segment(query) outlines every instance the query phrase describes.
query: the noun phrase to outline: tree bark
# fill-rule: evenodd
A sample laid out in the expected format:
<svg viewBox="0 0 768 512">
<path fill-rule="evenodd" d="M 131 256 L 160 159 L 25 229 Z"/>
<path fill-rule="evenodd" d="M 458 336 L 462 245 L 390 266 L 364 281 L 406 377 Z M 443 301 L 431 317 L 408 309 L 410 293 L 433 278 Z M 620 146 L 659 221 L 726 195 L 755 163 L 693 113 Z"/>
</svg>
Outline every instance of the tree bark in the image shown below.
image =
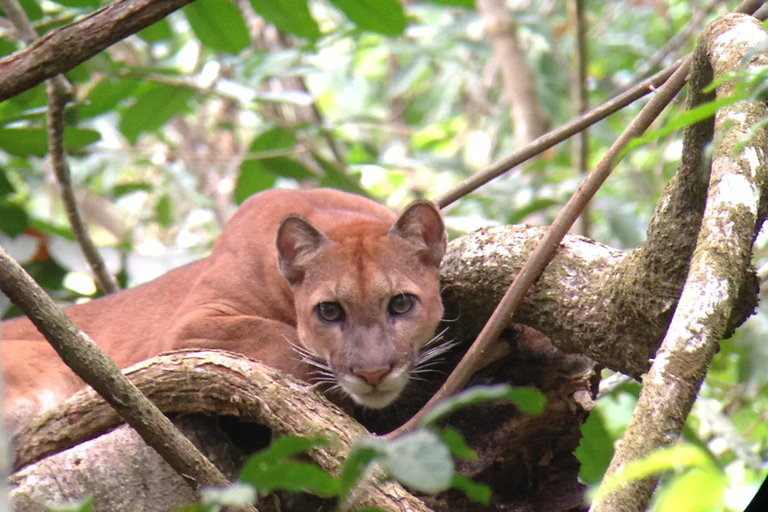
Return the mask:
<svg viewBox="0 0 768 512">
<path fill-rule="evenodd" d="M 746 288 L 754 299 L 757 289 L 751 262 L 753 241 L 766 216 L 767 175 L 765 157 L 766 130 L 756 128 L 768 114 L 768 105 L 763 101 L 741 101 L 718 110 L 713 128 L 720 136 L 714 152 L 706 208 L 682 295 L 667 333 L 644 383 L 634 412 L 608 470 L 605 483 L 614 483 L 629 462 L 640 460 L 656 449 L 668 446 L 678 439 L 720 341 L 726 333 Z M 762 24 L 750 16 L 734 14 L 717 19 L 704 31 L 697 44 L 692 72 L 692 96 L 700 96 L 701 87 L 707 85 L 711 79 L 741 70 L 743 59 L 748 58 L 747 73 L 768 65 L 768 53 L 764 50 L 768 36 Z M 613 491 L 601 492 L 592 509 L 596 512 L 638 512 L 645 510 L 659 478 L 653 477 L 625 483 Z M 720 83 L 715 90 L 719 100 L 734 94 L 735 84 L 733 80 Z"/>
</svg>

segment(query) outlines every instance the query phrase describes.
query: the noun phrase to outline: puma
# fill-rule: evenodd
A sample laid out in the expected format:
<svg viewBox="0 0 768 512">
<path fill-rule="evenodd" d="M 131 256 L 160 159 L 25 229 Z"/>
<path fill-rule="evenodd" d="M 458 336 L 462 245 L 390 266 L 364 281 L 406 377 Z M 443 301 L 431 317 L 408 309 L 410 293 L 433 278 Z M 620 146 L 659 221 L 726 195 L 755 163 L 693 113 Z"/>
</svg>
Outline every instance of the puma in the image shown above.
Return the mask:
<svg viewBox="0 0 768 512">
<path fill-rule="evenodd" d="M 428 201 L 414 201 L 397 219 L 392 212 L 367 198 L 329 189 L 304 191 L 270 190 L 253 196 L 243 203 L 214 244 L 211 256 L 174 270 L 149 283 L 64 310 L 121 368 L 170 350 L 184 348 L 213 348 L 238 352 L 307 381 L 323 383 L 366 408 L 385 408 L 398 397 L 420 362 L 436 352 L 430 343 L 443 313 L 439 289 L 439 266 L 446 249 L 446 232 L 438 209 Z M 4 417 L 11 429 L 71 395 L 85 385 L 60 360 L 29 320 L 20 317 L 0 323 L 5 381 Z"/>
</svg>

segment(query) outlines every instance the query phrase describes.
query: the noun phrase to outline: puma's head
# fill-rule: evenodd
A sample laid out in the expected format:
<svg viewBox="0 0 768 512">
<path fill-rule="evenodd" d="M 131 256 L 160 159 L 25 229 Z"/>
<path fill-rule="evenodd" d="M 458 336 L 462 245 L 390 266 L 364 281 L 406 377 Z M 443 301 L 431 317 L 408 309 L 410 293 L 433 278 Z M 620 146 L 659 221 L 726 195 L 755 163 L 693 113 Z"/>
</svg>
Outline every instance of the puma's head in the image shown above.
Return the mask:
<svg viewBox="0 0 768 512">
<path fill-rule="evenodd" d="M 377 220 L 358 220 L 340 224 L 327 233 L 320 231 L 304 217 L 290 214 L 282 219 L 276 237 L 279 268 L 293 289 L 301 354 L 318 368 L 319 381 L 325 381 L 342 390 L 356 402 L 370 408 L 383 408 L 395 400 L 408 382 L 419 352 L 432 338 L 443 313 L 439 289 L 439 266 L 446 249 L 446 233 L 440 213 L 430 201 L 417 201 L 410 205 L 390 227 Z"/>
</svg>

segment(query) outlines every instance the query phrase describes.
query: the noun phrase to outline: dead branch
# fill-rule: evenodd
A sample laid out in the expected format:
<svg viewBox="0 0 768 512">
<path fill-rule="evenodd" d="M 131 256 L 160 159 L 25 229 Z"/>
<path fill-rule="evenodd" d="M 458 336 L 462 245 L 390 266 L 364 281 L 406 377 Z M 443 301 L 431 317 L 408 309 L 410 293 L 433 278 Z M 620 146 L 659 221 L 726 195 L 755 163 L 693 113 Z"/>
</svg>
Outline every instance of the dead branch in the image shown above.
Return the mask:
<svg viewBox="0 0 768 512">
<path fill-rule="evenodd" d="M 763 101 L 753 102 L 741 101 L 717 112 L 714 131 L 723 135 L 714 152 L 707 203 L 687 278 L 677 309 L 650 371 L 645 379 L 633 416 L 609 468 L 606 481 L 614 477 L 631 461 L 640 460 L 655 449 L 670 445 L 678 439 L 705 375 L 737 305 L 741 291 L 754 275 L 751 265 L 752 245 L 756 233 L 766 216 L 766 196 L 765 129 L 754 129 L 768 114 L 768 107 Z M 768 36 L 763 25 L 750 16 L 733 14 L 717 19 L 703 32 L 695 51 L 695 66 L 691 74 L 717 77 L 739 70 L 743 59 L 758 49 L 765 47 Z M 594 511 L 641 511 L 646 509 L 658 477 L 627 483 L 610 493 L 601 493 L 593 507 Z M 768 64 L 768 52 L 763 50 L 750 58 L 746 70 L 753 70 Z M 719 99 L 733 94 L 735 83 L 731 81 L 719 85 L 716 92 Z"/>
</svg>

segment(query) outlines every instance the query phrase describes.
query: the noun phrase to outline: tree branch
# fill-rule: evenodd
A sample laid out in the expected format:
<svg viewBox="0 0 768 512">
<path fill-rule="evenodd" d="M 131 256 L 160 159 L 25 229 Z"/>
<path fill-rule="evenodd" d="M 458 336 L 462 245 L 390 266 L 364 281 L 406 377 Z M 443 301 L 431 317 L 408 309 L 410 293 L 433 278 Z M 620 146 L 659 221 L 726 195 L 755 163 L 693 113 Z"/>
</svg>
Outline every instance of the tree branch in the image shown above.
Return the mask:
<svg viewBox="0 0 768 512">
<path fill-rule="evenodd" d="M 448 191 L 440 195 L 435 201 L 440 208 L 444 208 L 460 198 L 524 162 L 601 120 L 654 90 L 663 83 L 679 68 L 683 61 L 690 58 L 690 54 L 685 58 L 676 62 L 617 97 L 593 109 L 586 114 L 575 118 L 538 138 L 526 146 L 517 150 L 511 154 L 461 182 Z M 744 0 L 734 9 L 734 13 L 753 13 L 763 4 L 763 0 Z"/>
<path fill-rule="evenodd" d="M 762 129 L 751 133 L 755 125 L 768 115 L 768 106 L 762 101 L 750 103 L 742 101 L 717 111 L 715 131 L 725 134 L 714 152 L 707 202 L 690 268 L 679 303 L 667 333 L 643 385 L 637 405 L 608 470 L 605 482 L 612 481 L 629 462 L 641 459 L 657 448 L 668 446 L 677 440 L 709 366 L 736 306 L 740 291 L 753 273 L 751 266 L 752 244 L 765 216 L 764 198 L 767 178 L 765 159 L 766 132 Z M 762 24 L 749 16 L 733 14 L 714 21 L 702 34 L 696 47 L 694 76 L 704 70 L 704 79 L 691 83 L 697 88 L 712 75 L 716 77 L 739 70 L 742 60 L 755 48 L 764 48 L 768 37 Z M 652 477 L 624 484 L 613 492 L 600 494 L 591 509 L 595 511 L 645 511 L 658 478 Z M 748 70 L 768 65 L 768 52 L 763 51 L 749 59 Z M 725 98 L 733 93 L 734 83 L 730 81 L 717 86 L 717 98 Z"/>
<path fill-rule="evenodd" d="M 50 32 L 35 41 L 26 48 L 0 59 L 0 101 L 10 98 L 54 76 L 65 72 L 90 58 L 109 46 L 154 23 L 193 0 L 117 0 L 112 3 L 73 23 Z"/>
<path fill-rule="evenodd" d="M 299 381 L 243 356 L 223 351 L 181 350 L 134 365 L 125 372 L 147 396 L 167 414 L 214 414 L 237 417 L 244 421 L 268 426 L 274 436 L 290 435 L 308 437 L 321 436 L 329 440 L 329 445 L 315 447 L 309 455 L 326 471 L 337 474 L 353 442 L 368 433 L 362 426 L 314 391 L 310 385 Z M 54 409 L 36 419 L 16 436 L 16 466 L 20 467 L 101 434 L 120 423 L 120 417 L 91 389 L 85 389 Z M 365 488 L 354 505 L 359 508 L 377 506 L 386 510 L 428 512 L 428 508 L 396 483 L 389 481 L 374 481 Z"/>
<path fill-rule="evenodd" d="M 181 475 L 185 475 L 188 484 L 194 488 L 204 484 L 224 485 L 229 482 L 214 465 L 198 452 L 194 445 L 177 431 L 173 425 L 125 376 L 111 359 L 61 311 L 45 291 L 0 247 L 0 288 L 15 304 L 19 306 L 47 339 L 69 367 L 80 377 L 98 391 L 133 428 Z"/>
</svg>

